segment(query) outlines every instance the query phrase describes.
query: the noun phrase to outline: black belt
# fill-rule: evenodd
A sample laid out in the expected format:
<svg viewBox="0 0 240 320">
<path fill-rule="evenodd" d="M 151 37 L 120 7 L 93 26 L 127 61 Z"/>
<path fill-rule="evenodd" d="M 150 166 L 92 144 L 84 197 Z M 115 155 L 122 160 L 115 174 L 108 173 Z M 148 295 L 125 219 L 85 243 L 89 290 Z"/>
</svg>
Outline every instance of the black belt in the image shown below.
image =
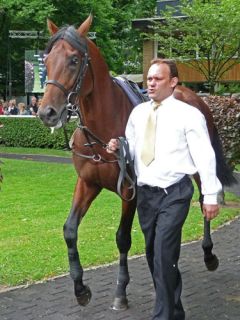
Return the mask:
<svg viewBox="0 0 240 320">
<path fill-rule="evenodd" d="M 157 186 L 143 185 L 142 185 L 138 187 L 143 188 L 151 191 L 152 192 L 157 192 L 162 191 L 166 193 L 167 194 L 177 185 L 189 179 L 189 176 L 187 175 L 185 175 L 182 179 L 175 183 L 165 188 L 162 188 Z"/>
</svg>

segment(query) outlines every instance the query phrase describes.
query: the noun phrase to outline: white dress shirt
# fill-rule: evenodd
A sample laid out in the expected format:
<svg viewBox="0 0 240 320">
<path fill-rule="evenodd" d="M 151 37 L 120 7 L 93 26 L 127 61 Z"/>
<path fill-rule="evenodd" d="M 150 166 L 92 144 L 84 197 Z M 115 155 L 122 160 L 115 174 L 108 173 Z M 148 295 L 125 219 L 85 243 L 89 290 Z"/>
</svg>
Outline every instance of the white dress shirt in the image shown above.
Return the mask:
<svg viewBox="0 0 240 320">
<path fill-rule="evenodd" d="M 204 203 L 209 204 L 217 204 L 217 193 L 222 189 L 221 183 L 216 176 L 216 165 L 215 154 L 210 141 L 205 119 L 202 113 L 196 108 L 176 99 L 172 95 L 162 102 L 157 111 L 157 122 L 155 152 L 155 158 L 149 166 L 145 166 L 141 159 L 141 155 L 146 123 L 150 110 L 152 101 L 143 103 L 135 107 L 130 115 L 126 129 L 126 137 L 129 143 L 130 151 L 131 155 L 134 160 L 135 171 L 137 176 L 137 184 L 140 186 L 145 184 L 165 188 L 179 181 L 185 175 L 191 175 L 198 172 L 200 176 L 202 188 L 202 193 L 204 196 Z"/>
</svg>

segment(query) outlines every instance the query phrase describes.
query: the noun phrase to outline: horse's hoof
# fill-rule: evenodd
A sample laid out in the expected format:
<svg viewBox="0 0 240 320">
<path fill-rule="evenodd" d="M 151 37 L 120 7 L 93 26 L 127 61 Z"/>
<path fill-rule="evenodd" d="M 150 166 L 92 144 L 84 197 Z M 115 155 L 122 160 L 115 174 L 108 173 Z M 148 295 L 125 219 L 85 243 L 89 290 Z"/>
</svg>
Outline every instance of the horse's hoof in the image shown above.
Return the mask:
<svg viewBox="0 0 240 320">
<path fill-rule="evenodd" d="M 219 260 L 216 255 L 212 255 L 211 259 L 205 259 L 205 264 L 209 272 L 210 271 L 214 271 L 218 268 L 219 264 Z"/>
<path fill-rule="evenodd" d="M 90 301 L 92 296 L 90 288 L 88 286 L 84 286 L 84 290 L 77 296 L 76 297 L 78 304 L 82 306 L 86 306 Z"/>
<path fill-rule="evenodd" d="M 117 311 L 122 311 L 127 309 L 128 307 L 128 301 L 126 297 L 121 297 L 119 298 L 115 298 L 112 305 L 111 304 L 111 309 Z"/>
</svg>

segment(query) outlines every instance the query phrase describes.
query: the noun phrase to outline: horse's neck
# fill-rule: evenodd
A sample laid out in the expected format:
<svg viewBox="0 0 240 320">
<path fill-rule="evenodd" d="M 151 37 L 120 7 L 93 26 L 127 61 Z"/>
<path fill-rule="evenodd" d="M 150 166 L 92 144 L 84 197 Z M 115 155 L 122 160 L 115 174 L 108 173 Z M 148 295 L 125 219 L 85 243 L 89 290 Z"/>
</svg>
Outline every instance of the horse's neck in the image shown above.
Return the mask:
<svg viewBox="0 0 240 320">
<path fill-rule="evenodd" d="M 100 134 L 109 136 L 109 132 L 114 136 L 115 134 L 119 135 L 124 133 L 126 123 L 132 108 L 131 104 L 125 93 L 113 81 L 110 75 L 108 67 L 100 52 L 93 43 L 89 43 L 89 46 L 91 58 L 91 63 L 93 82 L 93 89 L 91 93 L 82 99 L 84 114 L 84 120 L 87 126 L 88 126 Z"/>
<path fill-rule="evenodd" d="M 84 116 L 84 121 L 88 127 L 89 127 L 97 133 L 101 135 L 109 137 L 109 133 L 112 137 L 115 136 L 123 135 L 125 130 L 126 123 L 132 108 L 132 107 L 127 97 L 119 87 L 112 81 L 111 77 L 106 77 L 105 80 L 102 76 L 98 81 L 95 81 L 94 89 L 92 93 L 88 96 L 84 98 L 83 102 Z"/>
</svg>

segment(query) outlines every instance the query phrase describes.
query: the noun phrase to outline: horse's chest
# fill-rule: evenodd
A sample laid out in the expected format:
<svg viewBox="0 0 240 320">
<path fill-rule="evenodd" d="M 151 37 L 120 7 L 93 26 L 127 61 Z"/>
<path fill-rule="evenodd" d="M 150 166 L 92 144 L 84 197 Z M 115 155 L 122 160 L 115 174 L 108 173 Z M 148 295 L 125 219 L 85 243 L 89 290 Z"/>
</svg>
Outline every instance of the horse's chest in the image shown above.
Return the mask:
<svg viewBox="0 0 240 320">
<path fill-rule="evenodd" d="M 83 159 L 79 159 L 81 160 L 74 161 L 76 171 L 77 171 L 79 177 L 85 181 L 90 184 L 96 184 L 104 188 L 113 189 L 116 184 L 117 178 L 117 174 L 118 172 L 116 167 L 117 166 L 110 163 L 105 163 L 101 161 L 97 162 L 96 162 L 92 160 Z"/>
</svg>

